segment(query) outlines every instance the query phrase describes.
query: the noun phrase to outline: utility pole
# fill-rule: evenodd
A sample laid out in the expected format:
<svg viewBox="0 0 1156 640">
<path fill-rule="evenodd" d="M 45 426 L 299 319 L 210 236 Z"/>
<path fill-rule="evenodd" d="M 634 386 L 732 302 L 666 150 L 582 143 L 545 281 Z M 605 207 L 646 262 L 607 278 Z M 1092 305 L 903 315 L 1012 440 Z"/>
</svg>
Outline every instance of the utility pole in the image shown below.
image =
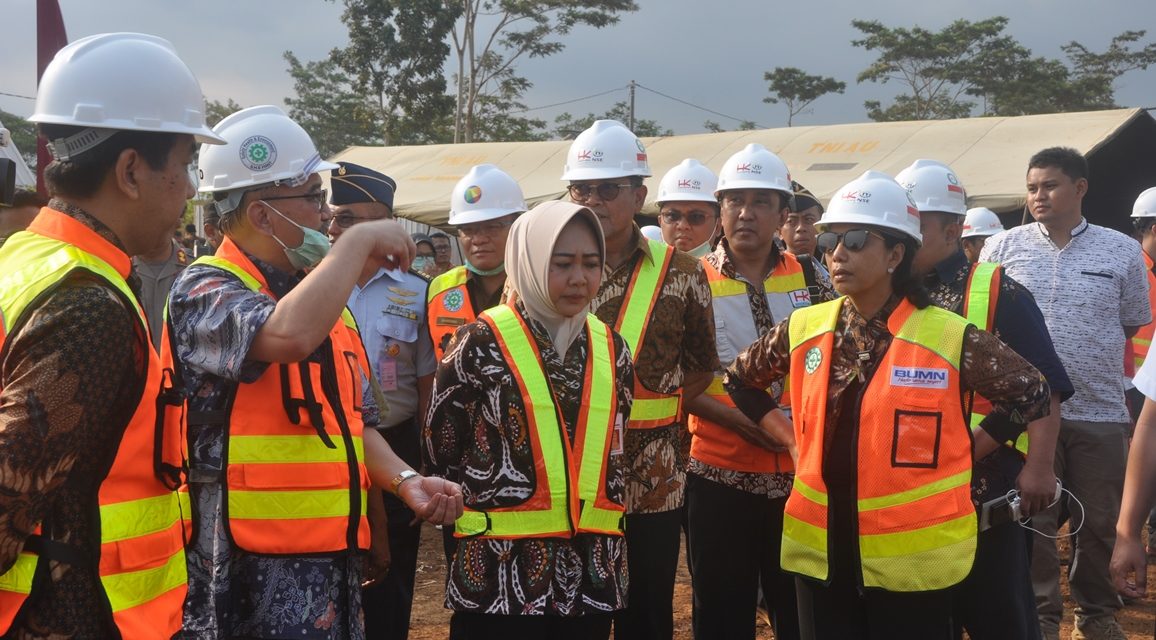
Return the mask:
<svg viewBox="0 0 1156 640">
<path fill-rule="evenodd" d="M 631 80 L 629 86 L 629 104 L 628 127 L 633 133 L 635 118 L 635 90 L 636 84 L 634 80 Z"/>
</svg>

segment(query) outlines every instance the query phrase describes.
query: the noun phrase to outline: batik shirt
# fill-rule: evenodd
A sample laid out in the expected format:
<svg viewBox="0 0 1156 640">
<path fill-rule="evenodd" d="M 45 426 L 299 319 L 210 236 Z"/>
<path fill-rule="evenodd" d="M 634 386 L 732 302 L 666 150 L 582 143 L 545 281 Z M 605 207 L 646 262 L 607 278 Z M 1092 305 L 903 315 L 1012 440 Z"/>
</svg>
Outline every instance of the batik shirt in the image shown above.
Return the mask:
<svg viewBox="0 0 1156 640">
<path fill-rule="evenodd" d="M 520 504 L 531 496 L 535 488 L 534 459 L 524 401 L 491 327 L 480 321 L 459 328 L 436 372 L 424 441 L 430 474 L 460 479 L 466 505 L 473 509 L 484 510 Z M 626 544 L 623 536 L 580 534 L 570 538 L 483 539 L 461 537 L 447 577 L 446 606 L 452 610 L 492 614 L 573 616 L 614 611 L 625 607 L 627 587 Z M 589 344 L 586 331 L 582 330 L 561 359 L 544 328 L 534 320 L 527 320 L 572 445 L 583 396 Z M 618 400 L 616 423 L 623 427 L 632 402 L 633 367 L 623 340 L 614 334 L 614 352 Z M 621 503 L 624 489 L 624 456 L 621 445 L 612 446 L 605 473 L 607 498 Z M 517 310 L 526 319 L 520 303 Z"/>
<path fill-rule="evenodd" d="M 661 290 L 647 323 L 641 347 L 633 356 L 635 374 L 643 386 L 657 393 L 672 393 L 681 388 L 687 373 L 712 372 L 720 368 L 715 341 L 715 329 L 709 284 L 699 261 L 684 252 L 676 251 L 662 281 Z M 650 429 L 629 429 L 624 440 L 627 465 L 626 498 L 627 513 L 658 513 L 680 508 L 685 494 L 684 422 L 674 422 L 669 426 Z M 650 257 L 650 245 L 635 227 L 636 246 L 630 258 L 613 270 L 608 264 L 604 268 L 603 282 L 591 305 L 594 315 L 613 328 L 626 299 L 625 294 L 638 261 Z M 661 254 L 652 258 L 661 261 Z"/>
<path fill-rule="evenodd" d="M 187 553 L 189 584 L 182 638 L 222 638 L 240 636 L 280 639 L 296 638 L 338 640 L 363 638 L 360 591 L 362 557 L 356 553 L 338 557 L 258 556 L 234 548 L 225 534 L 222 510 L 224 470 L 222 454 L 228 428 L 223 424 L 190 426 L 190 491 L 197 526 Z M 170 320 L 191 411 L 222 411 L 236 384 L 256 382 L 270 364 L 246 358 L 256 336 L 277 303 L 265 294 L 252 291 L 234 275 L 203 265 L 191 265 L 177 279 L 169 303 Z M 275 295 L 282 297 L 301 281 L 297 275 L 287 274 L 250 256 Z M 315 351 L 308 359 L 321 362 L 321 354 Z M 364 403 L 372 403 L 372 396 L 365 396 Z"/>
</svg>

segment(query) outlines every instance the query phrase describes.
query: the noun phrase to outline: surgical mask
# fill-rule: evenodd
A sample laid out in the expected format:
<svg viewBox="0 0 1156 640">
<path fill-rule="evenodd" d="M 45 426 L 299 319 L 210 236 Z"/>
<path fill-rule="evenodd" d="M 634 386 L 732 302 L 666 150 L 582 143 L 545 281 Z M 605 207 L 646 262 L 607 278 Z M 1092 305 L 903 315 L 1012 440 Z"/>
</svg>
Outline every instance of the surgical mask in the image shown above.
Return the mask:
<svg viewBox="0 0 1156 640">
<path fill-rule="evenodd" d="M 711 244 L 709 238 L 706 242 L 686 252 L 690 255 L 696 258 L 703 258 L 711 252 Z"/>
<path fill-rule="evenodd" d="M 467 260 L 463 260 L 465 268 L 470 272 L 476 275 L 485 277 L 486 276 L 492 276 L 504 273 L 504 262 L 493 269 L 489 270 L 482 270 L 474 266 Z"/>
<path fill-rule="evenodd" d="M 300 229 L 304 235 L 302 243 L 297 248 L 291 248 L 284 244 L 276 235 L 272 235 L 273 239 L 282 246 L 284 252 L 293 268 L 299 270 L 313 268 L 326 256 L 330 248 L 330 243 L 326 235 L 317 230 L 305 227 L 290 219 L 266 201 L 262 200 L 263 203 L 284 219 Z"/>
<path fill-rule="evenodd" d="M 411 268 L 416 271 L 423 271 L 434 264 L 434 258 L 425 256 L 418 256 L 412 261 Z"/>
</svg>

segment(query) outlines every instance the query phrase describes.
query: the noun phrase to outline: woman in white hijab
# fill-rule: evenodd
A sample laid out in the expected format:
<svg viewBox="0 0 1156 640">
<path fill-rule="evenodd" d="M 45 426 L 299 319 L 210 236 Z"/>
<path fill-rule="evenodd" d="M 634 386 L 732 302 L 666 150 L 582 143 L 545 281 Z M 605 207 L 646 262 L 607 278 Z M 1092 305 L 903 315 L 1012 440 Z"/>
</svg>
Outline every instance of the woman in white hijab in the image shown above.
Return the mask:
<svg viewBox="0 0 1156 640">
<path fill-rule="evenodd" d="M 625 540 L 622 536 L 623 490 L 622 431 L 630 410 L 633 373 L 629 352 L 621 337 L 591 314 L 588 307 L 601 282 L 605 250 L 600 224 L 590 209 L 556 200 L 536 207 L 514 221 L 506 248 L 509 301 L 482 314 L 477 321 L 459 328 L 436 372 L 425 442 L 430 473 L 460 480 L 467 510 L 454 526 L 458 544 L 447 575 L 446 606 L 453 610 L 450 635 L 455 638 L 609 638 L 612 611 L 624 608 L 627 584 Z"/>
</svg>

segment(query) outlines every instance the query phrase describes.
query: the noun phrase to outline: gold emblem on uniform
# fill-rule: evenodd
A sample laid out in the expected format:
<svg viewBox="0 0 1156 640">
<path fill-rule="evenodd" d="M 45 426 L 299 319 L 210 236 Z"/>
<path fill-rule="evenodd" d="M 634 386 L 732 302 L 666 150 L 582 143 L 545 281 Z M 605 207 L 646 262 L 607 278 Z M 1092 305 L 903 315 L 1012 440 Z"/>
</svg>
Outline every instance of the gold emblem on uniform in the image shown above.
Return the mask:
<svg viewBox="0 0 1156 640">
<path fill-rule="evenodd" d="M 395 294 L 399 296 L 406 297 L 413 297 L 418 295 L 418 292 L 413 291 L 409 290 L 396 286 L 389 286 L 388 290 Z"/>
</svg>

